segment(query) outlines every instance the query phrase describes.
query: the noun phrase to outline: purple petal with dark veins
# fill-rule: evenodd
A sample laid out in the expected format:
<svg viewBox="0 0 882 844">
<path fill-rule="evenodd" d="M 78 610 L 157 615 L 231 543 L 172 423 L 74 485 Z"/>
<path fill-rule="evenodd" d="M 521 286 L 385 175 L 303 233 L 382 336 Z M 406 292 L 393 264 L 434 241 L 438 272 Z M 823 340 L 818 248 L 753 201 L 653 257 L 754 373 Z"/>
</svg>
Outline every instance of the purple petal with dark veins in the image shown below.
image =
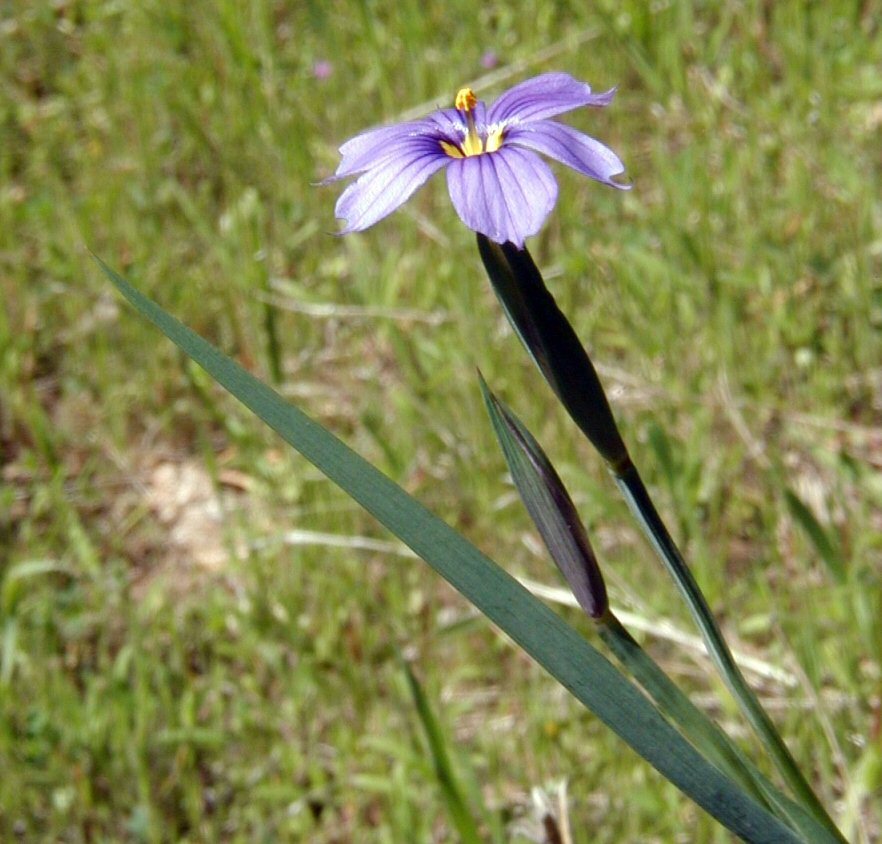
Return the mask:
<svg viewBox="0 0 882 844">
<path fill-rule="evenodd" d="M 441 126 L 454 124 L 464 132 L 467 130 L 467 123 L 464 114 L 455 108 L 446 108 L 435 111 L 425 119 L 430 120 L 435 119 L 439 121 Z M 472 112 L 475 121 L 479 126 L 486 118 L 487 108 L 484 100 L 478 100 Z"/>
<path fill-rule="evenodd" d="M 442 127 L 454 125 L 462 131 L 466 131 L 466 123 L 461 113 L 456 108 L 444 108 L 437 110 L 426 117 L 425 120 L 434 120 Z"/>
<path fill-rule="evenodd" d="M 439 169 L 456 160 L 444 153 L 436 139 L 431 136 L 410 136 L 408 144 L 399 146 L 395 155 L 387 156 L 379 160 L 366 172 L 344 190 L 336 204 L 335 213 L 338 218 L 345 220 L 346 225 L 341 234 L 364 230 L 377 222 L 398 208 Z"/>
<path fill-rule="evenodd" d="M 525 238 L 538 232 L 546 218 L 553 208 L 557 197 L 557 185 L 549 166 L 534 153 L 514 147 L 505 147 L 496 152 L 452 160 L 447 171 L 448 190 L 456 211 L 467 226 L 498 243 L 512 242 L 519 248 L 523 248 Z"/>
<path fill-rule="evenodd" d="M 452 126 L 447 133 L 441 131 L 441 125 L 430 117 L 421 120 L 372 129 L 355 136 L 340 147 L 341 161 L 334 175 L 323 182 L 330 183 L 372 168 L 382 163 L 392 155 L 406 155 L 414 140 L 435 137 L 457 143 L 461 140 L 462 133 L 457 134 Z"/>
<path fill-rule="evenodd" d="M 437 137 L 451 143 L 458 144 L 462 142 L 468 131 L 467 125 L 458 111 L 454 109 L 445 109 L 436 112 L 426 117 L 424 122 L 431 127 L 430 132 Z"/>
<path fill-rule="evenodd" d="M 612 100 L 616 89 L 598 94 L 592 93 L 590 86 L 564 73 L 547 73 L 522 82 L 502 94 L 488 110 L 488 123 L 526 122 L 549 118 L 583 106 L 607 106 Z"/>
<path fill-rule="evenodd" d="M 618 156 L 610 149 L 596 140 L 566 125 L 549 120 L 543 120 L 514 126 L 506 131 L 505 143 L 535 150 L 603 183 L 622 189 L 630 189 L 629 185 L 622 185 L 612 181 L 612 177 L 622 173 L 625 168 Z"/>
</svg>

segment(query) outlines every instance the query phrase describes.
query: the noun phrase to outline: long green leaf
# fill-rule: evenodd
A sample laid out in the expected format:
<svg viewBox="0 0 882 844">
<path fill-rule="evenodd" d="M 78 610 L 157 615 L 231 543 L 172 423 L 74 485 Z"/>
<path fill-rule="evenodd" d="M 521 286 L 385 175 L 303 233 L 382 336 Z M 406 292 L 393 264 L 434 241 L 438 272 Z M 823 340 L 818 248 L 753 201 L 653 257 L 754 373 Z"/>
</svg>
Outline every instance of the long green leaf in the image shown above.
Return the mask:
<svg viewBox="0 0 882 844">
<path fill-rule="evenodd" d="M 226 389 L 427 562 L 649 763 L 714 817 L 745 840 L 752 842 L 798 842 L 793 833 L 716 769 L 671 727 L 644 696 L 578 633 L 446 523 L 437 518 L 391 480 L 319 425 L 139 292 L 98 259 L 102 269 L 129 302 Z"/>
</svg>

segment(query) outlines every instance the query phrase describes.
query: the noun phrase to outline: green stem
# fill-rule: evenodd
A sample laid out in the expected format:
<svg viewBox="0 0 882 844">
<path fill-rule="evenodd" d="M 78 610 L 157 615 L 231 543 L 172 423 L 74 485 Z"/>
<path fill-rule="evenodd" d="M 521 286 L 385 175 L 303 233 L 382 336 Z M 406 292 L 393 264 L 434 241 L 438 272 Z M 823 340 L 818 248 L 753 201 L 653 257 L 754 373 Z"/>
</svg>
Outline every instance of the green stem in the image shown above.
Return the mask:
<svg viewBox="0 0 882 844">
<path fill-rule="evenodd" d="M 844 841 L 838 829 L 830 818 L 802 773 L 771 719 L 758 700 L 734 659 L 701 590 L 659 515 L 635 466 L 630 461 L 626 468 L 615 473 L 615 478 L 633 514 L 638 520 L 680 591 L 704 639 L 709 653 L 720 673 L 754 730 L 767 748 L 780 772 L 804 807 L 839 841 Z"/>
<path fill-rule="evenodd" d="M 478 234 L 479 252 L 493 287 L 514 329 L 548 383 L 574 421 L 608 463 L 632 510 L 670 573 L 687 604 L 721 675 L 753 728 L 763 742 L 797 798 L 832 834 L 841 835 L 800 771 L 773 723 L 758 701 L 735 663 L 702 593 L 656 510 L 621 437 L 604 390 L 591 360 L 566 317 L 560 310 L 527 250 L 519 250 L 512 243 L 497 244 Z"/>
<path fill-rule="evenodd" d="M 808 814 L 804 808 L 785 795 L 759 771 L 742 750 L 718 725 L 701 712 L 640 646 L 612 612 L 598 620 L 598 631 L 600 636 L 621 663 L 657 704 L 662 712 L 680 728 L 686 737 L 720 769 L 731 777 L 762 803 L 786 820 L 809 841 L 828 844 L 842 841 L 841 836 Z"/>
</svg>

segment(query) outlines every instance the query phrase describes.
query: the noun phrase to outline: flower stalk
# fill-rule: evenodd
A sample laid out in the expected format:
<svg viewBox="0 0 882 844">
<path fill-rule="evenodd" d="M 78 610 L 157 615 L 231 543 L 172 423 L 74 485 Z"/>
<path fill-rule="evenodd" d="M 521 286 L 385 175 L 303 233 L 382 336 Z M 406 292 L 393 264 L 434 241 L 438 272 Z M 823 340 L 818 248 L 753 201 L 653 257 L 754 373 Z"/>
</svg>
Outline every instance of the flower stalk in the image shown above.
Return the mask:
<svg viewBox="0 0 882 844">
<path fill-rule="evenodd" d="M 549 385 L 577 425 L 606 461 L 629 506 L 675 583 L 705 641 L 709 653 L 725 683 L 801 805 L 831 834 L 842 840 L 841 835 L 800 770 L 791 753 L 738 667 L 704 596 L 658 512 L 624 444 L 594 365 L 568 320 L 559 308 L 527 250 L 510 243 L 497 244 L 478 234 L 479 252 L 492 285 L 513 328 Z"/>
<path fill-rule="evenodd" d="M 622 665 L 652 699 L 660 710 L 714 765 L 727 774 L 758 801 L 812 841 L 829 843 L 838 841 L 799 805 L 778 790 L 756 767 L 723 730 L 697 708 L 629 634 L 609 606 L 605 584 L 600 567 L 574 503 L 547 455 L 520 419 L 491 392 L 481 376 L 480 383 L 485 403 L 515 485 L 550 555 L 569 584 L 580 606 L 595 623 L 600 636 Z"/>
</svg>

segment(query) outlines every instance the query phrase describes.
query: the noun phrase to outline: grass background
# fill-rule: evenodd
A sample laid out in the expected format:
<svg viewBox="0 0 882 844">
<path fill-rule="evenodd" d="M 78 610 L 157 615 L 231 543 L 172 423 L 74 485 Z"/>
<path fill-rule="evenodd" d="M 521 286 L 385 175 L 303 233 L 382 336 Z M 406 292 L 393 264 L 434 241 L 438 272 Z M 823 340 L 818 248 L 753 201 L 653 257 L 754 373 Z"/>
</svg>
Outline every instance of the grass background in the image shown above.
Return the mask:
<svg viewBox="0 0 882 844">
<path fill-rule="evenodd" d="M 533 73 L 560 69 L 619 92 L 612 108 L 573 115 L 569 122 L 609 143 L 624 159 L 635 190 L 624 196 L 559 169 L 559 207 L 530 248 L 601 369 L 632 451 L 734 644 L 786 671 L 790 681 L 756 678 L 764 700 L 851 840 L 880 835 L 882 652 L 882 156 L 882 8 L 870 2 L 527 2 L 519 4 L 444 2 L 27 2 L 0 7 L 0 798 L 0 838 L 57 841 L 442 841 L 454 838 L 396 648 L 411 660 L 489 838 L 530 841 L 532 788 L 566 778 L 575 841 L 725 841 L 729 837 L 617 742 L 422 564 L 400 555 L 368 518 L 261 427 L 120 303 L 90 257 L 90 248 L 186 322 L 306 409 L 516 574 L 560 585 L 514 495 L 479 399 L 475 366 L 535 431 L 568 483 L 592 532 L 616 603 L 646 621 L 651 652 L 738 736 L 745 730 L 704 659 L 658 635 L 661 618 L 690 631 L 685 615 L 598 460 L 555 404 L 505 324 L 479 263 L 472 235 L 456 219 L 441 179 L 369 233 L 333 239 L 336 189 L 314 185 L 336 167 L 338 144 L 362 128 L 448 103 L 459 86 L 474 82 L 485 99 Z"/>
</svg>

